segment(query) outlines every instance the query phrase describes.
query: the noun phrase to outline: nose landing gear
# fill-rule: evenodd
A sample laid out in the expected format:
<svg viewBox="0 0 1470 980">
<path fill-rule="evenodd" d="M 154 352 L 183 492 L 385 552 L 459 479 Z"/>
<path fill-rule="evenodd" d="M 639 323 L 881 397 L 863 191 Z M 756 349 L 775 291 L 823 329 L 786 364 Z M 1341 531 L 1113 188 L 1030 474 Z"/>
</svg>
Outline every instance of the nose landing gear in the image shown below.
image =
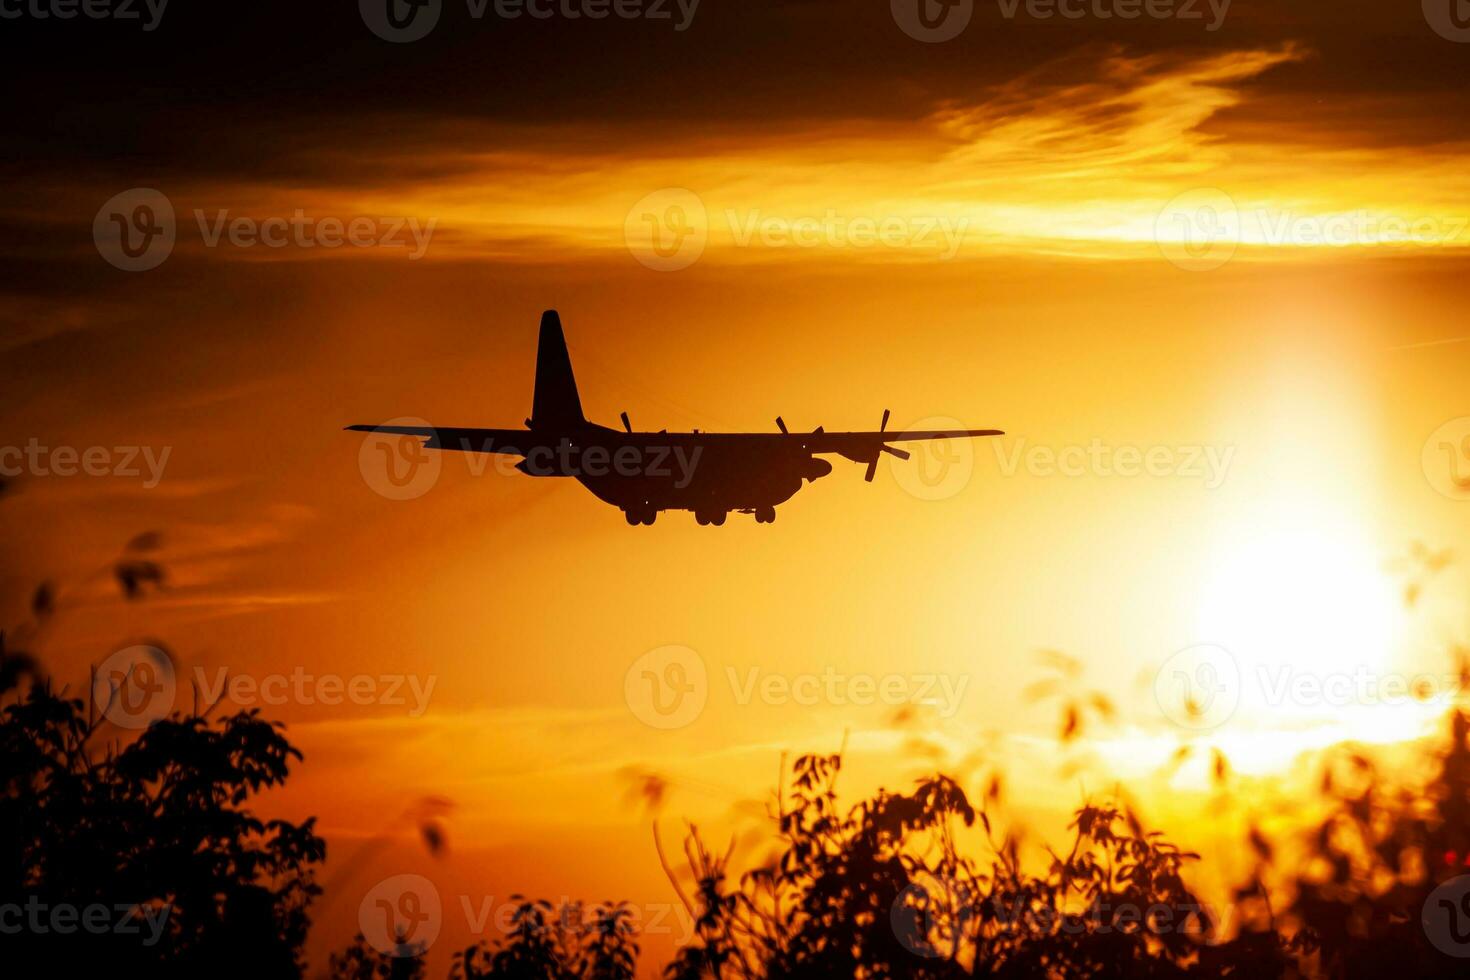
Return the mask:
<svg viewBox="0 0 1470 980">
<path fill-rule="evenodd" d="M 754 513 L 757 523 L 773 523 L 775 519 L 775 508 L 771 506 L 757 508 Z"/>
<path fill-rule="evenodd" d="M 645 508 L 630 508 L 624 511 L 626 521 L 630 525 L 652 525 L 656 519 L 657 511 L 653 509 Z"/>
<path fill-rule="evenodd" d="M 720 526 L 724 524 L 726 519 L 726 512 L 722 511 L 716 511 L 708 512 L 696 511 L 695 515 L 696 521 L 700 526 L 709 525 Z"/>
</svg>

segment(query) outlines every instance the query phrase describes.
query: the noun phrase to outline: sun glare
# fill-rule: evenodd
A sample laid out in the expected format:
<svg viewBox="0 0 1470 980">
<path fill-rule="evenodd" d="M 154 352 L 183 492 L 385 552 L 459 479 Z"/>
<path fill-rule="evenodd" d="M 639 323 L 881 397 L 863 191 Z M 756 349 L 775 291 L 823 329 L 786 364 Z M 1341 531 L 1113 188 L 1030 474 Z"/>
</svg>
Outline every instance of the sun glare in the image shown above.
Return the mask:
<svg viewBox="0 0 1470 980">
<path fill-rule="evenodd" d="M 1380 557 L 1348 520 L 1305 508 L 1291 512 L 1279 526 L 1259 525 L 1220 555 L 1198 611 L 1201 634 L 1230 652 L 1238 669 L 1238 704 L 1227 726 L 1238 733 L 1265 731 L 1302 739 L 1304 749 L 1324 735 L 1378 742 L 1414 737 L 1444 709 L 1434 704 L 1445 691 L 1434 676 L 1406 672 L 1401 649 L 1402 614 L 1397 590 Z M 1283 764 L 1291 757 L 1277 744 L 1271 755 Z"/>
</svg>

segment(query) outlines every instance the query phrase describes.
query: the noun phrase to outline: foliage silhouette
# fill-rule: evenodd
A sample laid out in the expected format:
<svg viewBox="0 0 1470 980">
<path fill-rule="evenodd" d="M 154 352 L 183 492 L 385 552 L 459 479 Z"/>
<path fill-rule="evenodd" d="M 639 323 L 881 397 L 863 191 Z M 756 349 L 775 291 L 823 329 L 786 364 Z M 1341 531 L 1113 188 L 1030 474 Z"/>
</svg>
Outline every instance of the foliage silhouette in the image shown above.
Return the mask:
<svg viewBox="0 0 1470 980">
<path fill-rule="evenodd" d="M 735 845 L 719 853 L 691 826 L 683 848 L 692 888 L 671 867 L 654 826 L 658 855 L 692 920 L 693 936 L 661 971 L 666 980 L 805 980 L 819 978 L 1165 978 L 1460 976 L 1464 968 L 1433 929 L 1432 911 L 1470 912 L 1470 898 L 1437 901 L 1437 887 L 1470 874 L 1470 714 L 1457 702 L 1445 713 L 1446 737 L 1439 745 L 1412 745 L 1419 766 L 1385 767 L 1363 750 L 1343 744 L 1326 753 L 1315 803 L 1321 812 L 1293 844 L 1251 825 L 1240 849 L 1255 867 L 1230 897 L 1233 927 L 1227 934 L 1188 882 L 1200 858 L 1150 828 L 1125 800 L 1088 800 L 1075 813 L 1068 844 L 1034 868 L 1023 861 L 1018 831 L 997 832 L 1001 776 L 991 771 L 977 803 L 959 779 L 939 772 L 845 808 L 838 800 L 843 753 L 799 757 L 771 803 L 774 854 L 738 877 L 730 870 Z M 174 712 L 137 733 L 109 730 L 106 707 L 56 692 L 32 646 L 66 605 L 66 592 L 47 582 L 33 593 L 27 624 L 0 637 L 0 936 L 7 973 L 254 978 L 302 976 L 302 950 L 325 847 L 310 818 L 300 824 L 257 818 L 247 806 L 255 793 L 283 784 L 299 755 L 276 725 L 250 710 L 211 720 L 210 711 Z M 639 954 L 633 910 L 625 904 L 561 905 L 518 897 L 508 935 L 459 950 L 450 966 L 452 980 L 632 980 Z M 1115 714 L 1109 701 L 1076 689 L 1078 670 L 1066 657 L 1050 654 L 1056 677 L 1033 687 L 1033 700 L 1059 698 L 1058 745 L 1072 745 Z M 326 967 L 337 980 L 419 980 L 426 975 L 422 948 L 376 951 L 360 935 Z M 105 571 L 128 600 L 166 586 L 155 534 L 136 537 Z M 432 854 L 445 851 L 437 815 L 448 804 L 434 797 L 413 808 Z M 1217 790 L 1233 779 L 1228 757 L 1211 748 L 1208 763 Z M 665 781 L 642 772 L 642 797 L 662 800 Z M 1470 954 L 1470 936 L 1461 942 L 1453 920 L 1453 952 Z M 983 860 L 965 852 L 975 838 L 989 843 Z M 1461 667 L 1460 690 L 1470 689 L 1470 668 Z"/>
<path fill-rule="evenodd" d="M 569 903 L 555 909 L 545 900 L 526 900 L 517 896 L 508 936 L 491 946 L 480 943 L 456 953 L 450 976 L 455 980 L 571 980 L 633 980 L 639 951 L 630 907 L 623 903 L 595 906 L 586 920 L 580 903 Z"/>
<path fill-rule="evenodd" d="M 54 692 L 36 656 L 6 648 L 0 635 L 0 867 L 0 908 L 9 913 L 2 941 L 7 965 L 19 975 L 102 975 L 172 977 L 288 977 L 301 975 L 308 906 L 318 892 L 313 867 L 325 858 L 325 844 L 310 821 L 259 820 L 246 806 L 253 794 L 285 782 L 292 761 L 302 758 L 276 726 L 249 710 L 211 721 L 207 713 L 173 713 L 137 733 L 109 728 L 107 707 Z M 161 565 L 139 574 L 136 560 L 127 556 L 116 564 L 116 578 L 126 598 L 139 598 L 143 584 L 163 582 Z M 35 638 L 57 609 L 57 590 L 47 584 L 38 590 L 20 635 Z"/>
<path fill-rule="evenodd" d="M 426 972 L 422 958 L 417 955 L 391 955 L 374 949 L 361 934 L 357 934 L 352 945 L 342 952 L 331 954 L 329 961 L 329 976 L 335 980 L 422 980 Z M 398 950 L 404 954 L 410 951 Z"/>
</svg>

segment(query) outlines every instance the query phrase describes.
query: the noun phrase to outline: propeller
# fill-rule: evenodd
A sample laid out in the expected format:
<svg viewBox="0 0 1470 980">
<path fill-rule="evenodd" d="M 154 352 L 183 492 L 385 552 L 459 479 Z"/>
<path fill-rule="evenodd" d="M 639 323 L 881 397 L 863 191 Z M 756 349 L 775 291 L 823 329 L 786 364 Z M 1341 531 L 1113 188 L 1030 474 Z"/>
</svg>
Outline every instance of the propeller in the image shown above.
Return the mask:
<svg viewBox="0 0 1470 980">
<path fill-rule="evenodd" d="M 775 421 L 778 428 L 783 435 L 788 434 L 788 430 L 786 425 L 781 417 L 777 416 Z"/>
<path fill-rule="evenodd" d="M 879 453 L 887 453 L 903 460 L 909 459 L 911 455 L 908 451 L 896 448 L 885 444 L 880 446 L 868 463 L 864 478 L 866 482 L 872 482 L 875 477 Z M 886 432 L 886 427 L 890 418 L 890 411 L 885 409 L 882 416 L 879 433 Z"/>
<path fill-rule="evenodd" d="M 626 431 L 631 434 L 633 430 L 632 431 L 630 420 L 628 413 L 625 411 L 620 414 L 620 416 L 622 423 Z"/>
</svg>

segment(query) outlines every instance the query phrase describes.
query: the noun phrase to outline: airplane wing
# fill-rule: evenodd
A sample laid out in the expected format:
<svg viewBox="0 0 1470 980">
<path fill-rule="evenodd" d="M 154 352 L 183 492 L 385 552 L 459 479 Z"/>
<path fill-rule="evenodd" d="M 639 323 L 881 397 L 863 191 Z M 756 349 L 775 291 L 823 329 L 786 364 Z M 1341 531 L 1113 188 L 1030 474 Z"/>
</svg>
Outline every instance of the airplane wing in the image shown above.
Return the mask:
<svg viewBox="0 0 1470 980">
<path fill-rule="evenodd" d="M 345 428 L 349 431 L 375 432 L 393 435 L 414 436 L 425 439 L 424 448 L 429 448 L 481 453 L 499 453 L 524 456 L 533 444 L 529 433 L 523 429 L 497 429 L 376 425 L 352 425 Z"/>
<path fill-rule="evenodd" d="M 907 460 L 911 454 L 906 450 L 895 447 L 890 443 L 970 438 L 1004 435 L 1004 430 L 990 429 L 917 430 L 892 431 L 881 428 L 877 431 L 826 432 L 820 428 L 811 432 L 789 432 L 778 418 L 779 432 L 747 433 L 668 432 L 617 434 L 623 438 L 643 446 L 728 446 L 775 453 L 794 451 L 816 455 L 837 454 L 856 462 L 867 464 L 865 480 L 872 481 L 879 455 L 885 453 Z"/>
<path fill-rule="evenodd" d="M 894 447 L 889 443 L 971 438 L 1004 435 L 1004 430 L 983 429 L 979 430 L 927 430 L 848 432 L 831 433 L 819 432 L 777 437 L 799 439 L 807 451 L 817 454 L 835 453 L 855 462 L 867 463 L 864 479 L 870 483 L 875 476 L 879 454 L 886 453 L 907 461 L 911 454 L 906 450 Z"/>
<path fill-rule="evenodd" d="M 665 448 L 707 446 L 728 446 L 777 453 L 794 450 L 811 454 L 837 454 L 856 462 L 867 464 L 865 480 L 872 481 L 880 454 L 887 453 L 901 459 L 910 459 L 910 453 L 890 443 L 985 437 L 1005 434 L 1003 430 L 981 429 L 827 432 L 819 428 L 811 432 L 787 432 L 778 419 L 783 431 L 756 433 L 724 432 L 620 432 L 605 428 L 585 436 L 583 441 L 615 448 L 624 445 Z M 423 427 L 380 425 L 351 425 L 348 430 L 418 437 L 425 439 L 424 448 L 526 456 L 533 448 L 546 444 L 543 438 L 524 429 L 502 429 Z"/>
<path fill-rule="evenodd" d="M 891 442 L 936 440 L 955 438 L 969 438 L 1004 435 L 1004 430 L 983 429 L 979 430 L 913 430 L 817 433 L 793 434 L 787 438 L 797 439 L 816 453 L 831 452 L 844 453 L 845 449 L 855 447 L 870 447 Z"/>
</svg>

